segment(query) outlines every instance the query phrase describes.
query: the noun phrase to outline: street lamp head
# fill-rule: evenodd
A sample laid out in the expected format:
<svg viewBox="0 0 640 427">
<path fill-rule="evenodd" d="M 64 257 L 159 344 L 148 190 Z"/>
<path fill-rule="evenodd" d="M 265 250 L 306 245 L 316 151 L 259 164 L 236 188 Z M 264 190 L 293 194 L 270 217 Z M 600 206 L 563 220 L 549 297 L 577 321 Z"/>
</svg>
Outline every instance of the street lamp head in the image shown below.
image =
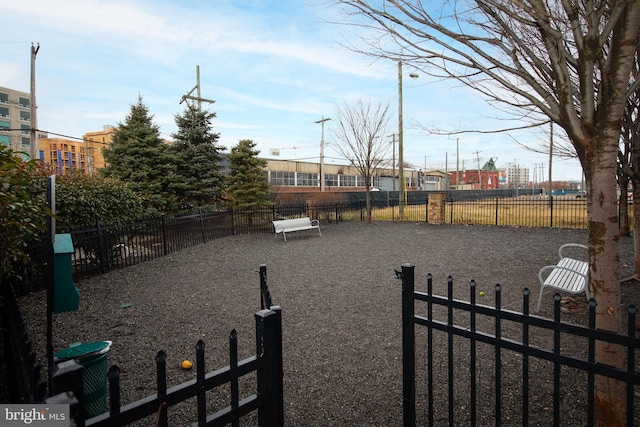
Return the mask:
<svg viewBox="0 0 640 427">
<path fill-rule="evenodd" d="M 418 74 L 414 73 L 410 73 L 409 76 L 414 79 L 416 79 L 420 76 Z"/>
</svg>

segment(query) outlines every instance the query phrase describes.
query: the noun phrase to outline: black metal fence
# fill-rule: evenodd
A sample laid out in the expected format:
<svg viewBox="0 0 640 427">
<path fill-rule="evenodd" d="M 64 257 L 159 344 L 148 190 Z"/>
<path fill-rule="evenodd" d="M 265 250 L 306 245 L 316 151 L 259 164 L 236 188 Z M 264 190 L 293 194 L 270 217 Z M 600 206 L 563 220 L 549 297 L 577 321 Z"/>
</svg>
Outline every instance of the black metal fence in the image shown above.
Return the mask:
<svg viewBox="0 0 640 427">
<path fill-rule="evenodd" d="M 196 378 L 168 389 L 166 378 L 166 355 L 163 350 L 156 355 L 157 390 L 155 394 L 122 407 L 120 400 L 120 368 L 114 365 L 110 368 L 107 375 L 109 383 L 109 411 L 85 420 L 81 396 L 78 400 L 65 393 L 71 390 L 77 396 L 82 393 L 83 367 L 73 362 L 69 362 L 53 376 L 53 387 L 56 394 L 48 402 L 73 404 L 71 410 L 77 426 L 119 426 L 126 425 L 153 415 L 153 426 L 168 426 L 171 407 L 196 397 L 193 426 L 208 426 L 239 425 L 240 418 L 257 411 L 257 420 L 259 426 L 284 426 L 284 415 L 282 327 L 281 307 L 271 305 L 271 296 L 267 282 L 266 265 L 261 265 L 260 270 L 260 297 L 262 309 L 254 314 L 256 325 L 256 355 L 239 361 L 237 348 L 238 336 L 234 328 L 229 335 L 229 365 L 205 374 L 205 343 L 201 340 L 197 341 L 195 362 Z M 207 416 L 207 392 L 226 385 L 230 388 L 230 400 L 229 405 Z M 240 379 L 255 374 L 254 392 L 241 398 Z"/>
<path fill-rule="evenodd" d="M 404 426 L 416 426 L 416 406 L 424 408 L 420 418 L 429 426 L 440 425 L 523 425 L 594 425 L 594 382 L 597 375 L 625 382 L 626 419 L 626 423 L 630 427 L 639 419 L 638 408 L 634 404 L 634 387 L 640 385 L 640 374 L 637 369 L 640 340 L 635 337 L 636 306 L 628 307 L 627 336 L 595 329 L 595 300 L 589 301 L 589 327 L 562 322 L 560 316 L 560 294 L 554 296 L 554 320 L 529 315 L 529 289 L 523 291 L 522 313 L 502 309 L 500 285 L 495 287 L 495 307 L 476 304 L 475 282 L 470 282 L 469 295 L 470 302 L 454 299 L 452 277 L 447 280 L 447 298 L 433 295 L 432 276 L 427 275 L 427 293 L 415 291 L 414 265 L 404 264 L 402 269 L 403 398 Z M 626 359 L 625 367 L 619 368 L 597 363 L 595 357 L 596 344 L 609 343 L 624 347 Z M 416 337 L 424 338 L 425 364 L 416 364 Z M 416 379 L 425 378 L 420 389 L 416 389 Z M 421 315 L 415 312 L 415 305 L 422 306 Z M 416 329 L 415 325 L 424 326 L 424 330 Z M 417 396 L 427 403 L 417 402 Z"/>
<path fill-rule="evenodd" d="M 588 224 L 586 199 L 577 199 L 573 196 L 522 196 L 506 198 L 502 197 L 476 199 L 448 199 L 446 205 L 446 221 L 452 224 L 512 226 L 573 228 L 586 229 Z"/>
<path fill-rule="evenodd" d="M 24 403 L 41 402 L 45 397 L 47 390 L 46 382 L 41 378 L 42 366 L 33 348 L 33 343 L 27 331 L 24 319 L 19 309 L 19 305 L 12 285 L 7 281 L 0 284 L 0 303 L 1 311 L 0 324 L 2 340 L 1 346 L 5 361 L 7 380 L 7 390 L 13 403 Z"/>
<path fill-rule="evenodd" d="M 271 221 L 286 218 L 309 217 L 330 223 L 342 221 L 365 221 L 367 216 L 365 203 L 361 199 L 346 203 L 279 205 L 259 209 L 218 211 L 200 210 L 177 216 L 165 216 L 135 223 L 107 226 L 97 223 L 93 227 L 70 231 L 75 251 L 72 256 L 74 281 L 78 282 L 87 278 L 163 256 L 219 238 L 242 234 L 258 234 L 274 232 Z M 449 197 L 445 204 L 445 222 L 453 224 L 506 225 L 541 227 L 587 228 L 586 201 L 573 198 L 548 198 L 540 196 L 514 197 L 481 197 L 476 193 L 465 196 Z M 397 199 L 377 200 L 372 203 L 372 220 L 380 221 L 428 222 L 428 198 L 412 197 L 407 204 L 400 207 Z M 48 246 L 43 242 L 32 242 L 29 247 L 30 264 L 20 267 L 19 275 L 24 279 L 18 290 L 20 294 L 45 288 L 45 269 Z"/>
</svg>

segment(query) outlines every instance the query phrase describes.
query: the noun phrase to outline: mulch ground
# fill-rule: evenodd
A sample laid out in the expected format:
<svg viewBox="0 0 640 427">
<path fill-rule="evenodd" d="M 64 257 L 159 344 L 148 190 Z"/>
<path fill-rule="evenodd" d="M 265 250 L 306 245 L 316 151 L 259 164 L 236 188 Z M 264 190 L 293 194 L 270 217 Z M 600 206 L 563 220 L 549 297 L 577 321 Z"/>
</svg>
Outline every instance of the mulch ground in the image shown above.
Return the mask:
<svg viewBox="0 0 640 427">
<path fill-rule="evenodd" d="M 255 337 L 253 313 L 260 309 L 258 267 L 266 263 L 273 302 L 283 308 L 285 420 L 287 426 L 344 425 L 390 426 L 402 425 L 401 286 L 393 271 L 406 262 L 416 265 L 416 289 L 426 289 L 426 274 L 433 274 L 435 294 L 446 295 L 447 276 L 453 276 L 456 298 L 467 300 L 471 278 L 487 296 L 477 302 L 493 306 L 495 284 L 501 284 L 503 309 L 521 311 L 523 288 L 530 288 L 532 312 L 540 290 L 536 274 L 541 267 L 556 260 L 558 247 L 567 242 L 586 243 L 587 235 L 585 230 L 517 228 L 401 223 L 346 223 L 322 224 L 322 238 L 314 231 L 291 233 L 288 243 L 271 235 L 243 235 L 216 240 L 181 252 L 77 283 L 80 290 L 80 308 L 77 312 L 54 315 L 54 347 L 56 351 L 76 342 L 112 340 L 108 364 L 117 364 L 122 370 L 123 404 L 155 393 L 155 355 L 165 349 L 169 361 L 168 383 L 170 387 L 195 377 L 195 370 L 185 371 L 178 366 L 185 359 L 195 359 L 195 344 L 200 338 L 206 343 L 206 370 L 211 371 L 228 364 L 228 336 L 235 327 L 240 337 L 240 358 L 252 356 Z M 520 424 L 521 360 L 517 354 L 504 355 L 503 424 Z M 530 425 L 550 425 L 553 403 L 547 390 L 551 380 L 549 365 L 534 362 L 532 368 L 542 383 L 531 387 Z M 567 390 L 562 396 L 563 425 L 584 425 L 584 381 L 580 373 L 562 372 Z M 37 293 L 21 298 L 21 305 L 39 354 L 45 356 L 45 294 Z M 492 400 L 493 348 L 481 348 L 477 375 L 487 382 L 477 392 L 482 396 L 478 425 L 494 425 Z M 456 416 L 462 425 L 468 418 L 468 364 L 462 355 L 456 355 L 457 391 Z M 194 401 L 169 409 L 173 426 L 195 421 Z M 621 276 L 629 275 L 633 259 L 632 238 L 621 238 Z M 640 304 L 640 286 L 634 281 L 623 283 L 624 304 Z M 228 404 L 228 389 L 207 394 L 211 412 Z M 446 345 L 437 346 L 434 356 L 436 369 L 446 371 Z M 565 321 L 585 324 L 586 316 L 583 310 L 573 309 L 562 315 Z M 436 424 L 441 426 L 447 415 L 446 401 L 436 400 Z M 545 292 L 540 316 L 552 316 L 552 291 Z M 436 399 L 446 399 L 447 384 L 438 382 Z M 424 382 L 424 357 L 419 350 L 419 381 Z M 418 404 L 419 423 L 426 419 L 425 401 Z M 456 340 L 456 346 L 468 353 L 466 342 Z M 247 380 L 241 387 L 251 393 L 252 384 Z M 418 395 L 424 398 L 424 384 L 419 385 Z M 255 419 L 250 416 L 244 424 L 255 425 Z M 505 325 L 505 335 L 517 327 Z M 154 420 L 146 420 L 138 425 L 150 425 Z"/>
</svg>

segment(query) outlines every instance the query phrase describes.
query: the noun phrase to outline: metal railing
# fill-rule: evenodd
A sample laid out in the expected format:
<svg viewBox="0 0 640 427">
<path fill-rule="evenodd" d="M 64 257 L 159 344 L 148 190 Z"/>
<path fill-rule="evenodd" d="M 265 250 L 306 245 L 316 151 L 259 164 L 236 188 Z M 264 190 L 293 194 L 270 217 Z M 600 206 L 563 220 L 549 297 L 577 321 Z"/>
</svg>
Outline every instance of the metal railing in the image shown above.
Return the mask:
<svg viewBox="0 0 640 427">
<path fill-rule="evenodd" d="M 266 426 L 284 426 L 284 416 L 282 325 L 281 307 L 271 304 L 271 296 L 267 283 L 266 265 L 260 265 L 260 296 L 262 309 L 255 313 L 256 355 L 238 361 L 238 335 L 235 329 L 229 334 L 229 365 L 205 374 L 205 343 L 200 339 L 196 345 L 195 366 L 196 378 L 168 388 L 167 383 L 167 360 L 165 351 L 158 351 L 156 358 L 156 393 L 126 405 L 121 405 L 120 368 L 114 364 L 108 371 L 107 376 L 109 384 L 109 411 L 86 419 L 81 397 L 83 380 L 83 367 L 75 362 L 67 366 L 53 377 L 53 386 L 56 396 L 51 397 L 50 402 L 70 404 L 76 426 L 117 426 L 127 425 L 150 416 L 155 416 L 155 426 L 168 426 L 171 407 L 196 397 L 193 414 L 194 425 L 220 426 L 229 424 L 238 425 L 243 416 L 257 411 L 258 424 Z M 229 405 L 211 414 L 207 414 L 207 393 L 225 386 L 229 387 Z M 244 396 L 238 381 L 244 377 L 256 378 L 253 393 Z M 67 391 L 72 391 L 74 395 L 68 395 Z"/>
<path fill-rule="evenodd" d="M 634 387 L 640 385 L 636 359 L 640 348 L 640 339 L 636 338 L 636 306 L 630 305 L 627 310 L 626 335 L 596 329 L 595 321 L 596 301 L 589 300 L 589 318 L 587 327 L 561 321 L 560 294 L 554 294 L 554 318 L 548 319 L 529 314 L 529 289 L 523 291 L 522 313 L 503 309 L 500 284 L 495 287 L 495 307 L 476 304 L 476 282 L 470 281 L 469 302 L 454 298 L 453 278 L 447 278 L 447 297 L 433 295 L 433 276 L 427 275 L 427 293 L 415 291 L 414 265 L 404 264 L 399 274 L 402 280 L 403 390 L 404 426 L 415 426 L 417 399 L 416 379 L 425 378 L 421 395 L 428 401 L 423 405 L 427 425 L 478 425 L 482 419 L 491 419 L 492 425 L 594 425 L 595 393 L 594 378 L 600 376 L 623 382 L 626 393 L 621 397 L 626 403 L 626 424 L 631 427 L 636 416 L 634 404 Z M 595 347 L 604 343 L 622 346 L 626 361 L 624 367 L 614 367 L 596 361 Z M 426 371 L 423 376 L 416 374 L 416 336 L 421 333 L 415 325 L 423 326 L 426 330 L 426 353 L 426 364 L 420 368 Z M 434 355 L 437 350 L 439 354 L 437 360 Z M 440 384 L 448 387 L 435 387 Z"/>
</svg>

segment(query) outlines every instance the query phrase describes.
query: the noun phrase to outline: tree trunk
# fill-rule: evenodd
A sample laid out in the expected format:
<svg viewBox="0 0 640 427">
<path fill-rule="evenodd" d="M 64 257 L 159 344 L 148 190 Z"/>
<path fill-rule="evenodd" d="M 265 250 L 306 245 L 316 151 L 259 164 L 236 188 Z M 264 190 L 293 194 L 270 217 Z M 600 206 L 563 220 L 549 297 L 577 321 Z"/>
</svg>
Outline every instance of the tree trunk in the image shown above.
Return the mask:
<svg viewBox="0 0 640 427">
<path fill-rule="evenodd" d="M 623 195 L 622 191 L 619 198 L 619 235 L 622 237 L 630 235 L 630 223 L 627 195 L 625 191 Z"/>
<path fill-rule="evenodd" d="M 587 156 L 588 161 L 586 170 L 589 192 L 587 196 L 589 215 L 589 245 L 590 249 L 589 288 L 590 296 L 597 301 L 596 324 L 598 329 L 619 332 L 622 326 L 622 312 L 619 276 L 619 256 L 618 247 L 619 240 L 615 164 L 616 166 L 616 143 L 606 143 L 604 134 L 617 141 L 618 133 L 615 128 L 613 131 L 604 130 L 598 144 L 591 145 L 601 148 L 597 155 Z M 595 382 L 595 420 L 606 420 L 608 426 L 621 426 L 625 424 L 626 409 L 625 392 L 626 388 L 623 382 L 596 375 Z M 619 367 L 623 366 L 625 354 L 621 346 L 597 341 L 596 346 L 596 359 L 598 363 Z"/>
<path fill-rule="evenodd" d="M 640 205 L 637 204 L 640 203 L 640 182 L 637 186 L 634 181 L 633 188 L 633 197 L 634 201 L 633 212 L 633 221 L 634 231 L 633 235 L 634 243 L 634 270 L 633 277 L 640 280 Z"/>
</svg>

